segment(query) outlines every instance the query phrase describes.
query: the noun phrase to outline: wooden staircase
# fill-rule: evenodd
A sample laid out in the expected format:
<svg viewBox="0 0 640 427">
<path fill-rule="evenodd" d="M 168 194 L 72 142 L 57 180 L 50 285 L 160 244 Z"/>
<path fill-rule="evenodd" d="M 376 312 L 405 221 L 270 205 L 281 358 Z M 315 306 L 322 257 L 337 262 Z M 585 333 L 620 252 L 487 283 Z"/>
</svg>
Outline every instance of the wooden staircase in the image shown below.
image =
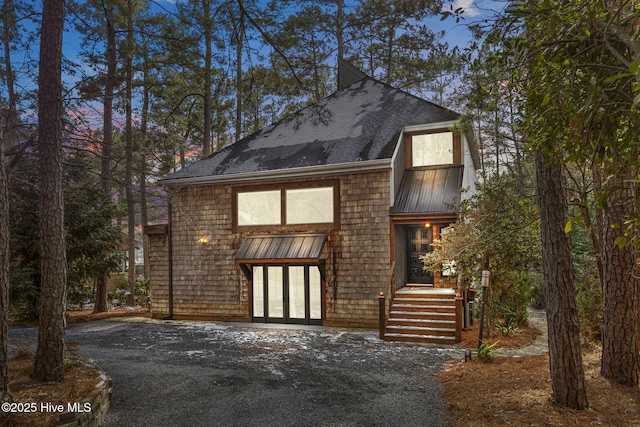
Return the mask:
<svg viewBox="0 0 640 427">
<path fill-rule="evenodd" d="M 455 292 L 450 289 L 436 289 L 432 287 L 423 285 L 408 285 L 396 291 L 392 302 L 384 339 L 391 341 L 402 341 L 445 344 L 454 344 L 456 332 Z"/>
</svg>

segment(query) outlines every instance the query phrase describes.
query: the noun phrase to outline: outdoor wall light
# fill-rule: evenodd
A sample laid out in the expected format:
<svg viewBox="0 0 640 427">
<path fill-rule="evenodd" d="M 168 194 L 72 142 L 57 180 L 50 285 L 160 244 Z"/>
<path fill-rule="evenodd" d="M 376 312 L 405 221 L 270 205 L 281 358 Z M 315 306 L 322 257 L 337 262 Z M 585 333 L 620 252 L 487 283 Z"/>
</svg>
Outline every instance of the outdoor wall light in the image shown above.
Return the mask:
<svg viewBox="0 0 640 427">
<path fill-rule="evenodd" d="M 208 243 L 208 239 L 205 237 L 201 237 L 199 240 L 199 241 L 202 245 L 206 245 Z"/>
<path fill-rule="evenodd" d="M 425 228 L 429 228 L 431 227 L 431 223 L 427 222 L 426 222 L 424 226 Z"/>
</svg>

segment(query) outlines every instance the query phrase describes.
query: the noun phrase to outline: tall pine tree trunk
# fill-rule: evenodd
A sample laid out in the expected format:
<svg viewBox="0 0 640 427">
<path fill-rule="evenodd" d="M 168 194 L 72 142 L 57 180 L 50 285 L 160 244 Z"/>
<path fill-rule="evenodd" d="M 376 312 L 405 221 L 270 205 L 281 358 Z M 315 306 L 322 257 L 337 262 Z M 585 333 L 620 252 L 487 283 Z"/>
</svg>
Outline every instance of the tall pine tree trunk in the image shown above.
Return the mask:
<svg viewBox="0 0 640 427">
<path fill-rule="evenodd" d="M 104 10 L 106 25 L 106 39 L 107 45 L 106 50 L 107 72 L 105 83 L 105 89 L 103 107 L 104 111 L 103 121 L 103 139 L 101 153 L 101 185 L 107 205 L 112 203 L 111 194 L 111 163 L 113 140 L 113 103 L 116 67 L 116 34 L 114 25 L 113 6 L 105 3 Z M 105 271 L 97 281 L 95 302 L 93 312 L 98 313 L 107 311 L 107 291 L 109 276 L 109 272 Z"/>
<path fill-rule="evenodd" d="M 8 347 L 8 316 L 9 294 L 9 268 L 10 262 L 9 239 L 9 195 L 4 150 L 5 152 L 5 143 L 4 134 L 0 140 L 0 402 L 4 402 L 4 399 L 8 391 L 8 373 L 7 369 Z"/>
<path fill-rule="evenodd" d="M 147 191 L 146 187 L 147 171 L 147 154 L 150 150 L 147 132 L 148 130 L 148 121 L 150 102 L 150 92 L 151 88 L 148 83 L 149 81 L 149 58 L 146 39 L 143 44 L 145 57 L 143 61 L 143 97 L 140 130 L 140 141 L 141 145 L 140 150 L 139 166 L 140 206 L 140 215 L 142 230 L 143 228 L 142 238 L 144 262 L 144 276 L 147 280 L 150 275 L 149 246 L 149 241 L 148 237 L 144 232 L 144 227 L 148 225 Z"/>
<path fill-rule="evenodd" d="M 3 128 L 0 128 L 0 402 L 4 402 L 8 389 L 8 373 L 7 369 L 8 347 L 8 316 L 9 294 L 9 276 L 10 258 L 9 243 L 10 239 L 9 228 L 9 207 L 8 174 L 5 161 L 5 149 L 14 143 L 14 137 L 17 123 L 16 116 L 16 99 L 14 89 L 14 80 L 11 61 L 11 53 L 10 44 L 12 37 L 14 15 L 12 1 L 5 0 L 2 6 L 2 12 L 3 32 L 2 36 L 5 60 L 5 67 L 4 71 L 9 101 L 9 108 L 6 116 L 0 116 L 0 120 L 4 119 Z"/>
<path fill-rule="evenodd" d="M 61 72 L 62 46 L 65 0 L 44 0 L 42 18 L 38 88 L 38 115 L 39 133 L 38 142 L 40 165 L 39 181 L 40 195 L 41 292 L 40 297 L 40 313 L 38 341 L 32 378 L 44 381 L 60 381 L 64 377 L 62 372 L 64 352 L 66 289 L 67 268 L 66 263 L 62 181 L 62 142 L 63 110 Z"/>
<path fill-rule="evenodd" d="M 204 15 L 203 27 L 205 48 L 204 69 L 204 76 L 203 81 L 204 85 L 203 96 L 204 115 L 203 132 L 203 157 L 207 157 L 211 154 L 212 146 L 212 141 L 211 137 L 212 133 L 211 127 L 212 119 L 212 60 L 213 56 L 212 51 L 212 44 L 213 24 L 211 16 L 211 0 L 202 0 Z"/>
<path fill-rule="evenodd" d="M 132 16 L 133 12 L 133 5 L 132 0 L 128 0 L 128 9 L 129 13 L 127 27 L 127 43 L 125 79 L 126 79 L 126 89 L 125 135 L 126 143 L 125 176 L 126 198 L 128 218 L 128 272 L 127 277 L 128 287 L 127 304 L 131 306 L 135 305 L 135 204 L 133 190 L 133 159 L 134 155 L 133 138 L 133 113 L 132 109 L 133 93 L 133 54 L 134 40 Z"/>
<path fill-rule="evenodd" d="M 601 375 L 624 385 L 635 387 L 639 384 L 638 371 L 639 367 L 638 352 L 638 318 L 639 300 L 638 289 L 639 283 L 636 273 L 638 258 L 637 249 L 628 243 L 624 244 L 617 238 L 623 238 L 625 221 L 630 213 L 636 210 L 637 198 L 632 184 L 610 176 L 604 189 L 606 171 L 599 165 L 593 165 L 594 186 L 597 192 L 606 194 L 606 208 L 598 210 L 597 216 L 603 272 L 603 298 L 604 302 L 603 317 Z"/>
<path fill-rule="evenodd" d="M 242 53 L 244 38 L 244 16 L 240 11 L 238 18 L 236 40 L 236 107 L 235 130 L 235 141 L 239 141 L 242 136 L 242 117 L 243 113 L 242 84 Z"/>
<path fill-rule="evenodd" d="M 571 247 L 569 239 L 564 229 L 568 219 L 568 211 L 566 199 L 566 189 L 562 166 L 556 163 L 551 163 L 542 153 L 537 153 L 535 158 L 538 198 L 541 220 L 542 259 L 547 309 L 550 371 L 554 400 L 559 404 L 574 409 L 583 409 L 587 407 L 587 399 L 585 387 L 580 342 L 580 331 L 575 294 Z"/>
</svg>

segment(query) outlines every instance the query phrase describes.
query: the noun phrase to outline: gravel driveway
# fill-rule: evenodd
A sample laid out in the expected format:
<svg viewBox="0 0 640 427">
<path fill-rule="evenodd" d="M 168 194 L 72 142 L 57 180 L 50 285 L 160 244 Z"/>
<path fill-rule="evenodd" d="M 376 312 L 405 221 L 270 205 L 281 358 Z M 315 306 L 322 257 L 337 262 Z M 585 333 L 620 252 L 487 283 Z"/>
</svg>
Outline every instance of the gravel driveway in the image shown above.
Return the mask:
<svg viewBox="0 0 640 427">
<path fill-rule="evenodd" d="M 461 354 L 459 348 L 379 341 L 376 331 L 316 327 L 300 329 L 280 327 L 267 328 L 209 322 L 158 321 L 135 318 L 97 321 L 89 323 L 69 325 L 66 338 L 79 343 L 80 354 L 97 362 L 113 379 L 113 402 L 104 426 L 431 426 L 445 426 L 440 382 L 433 373 L 441 368 L 444 361 Z M 11 327 L 9 341 L 35 343 L 36 329 L 32 327 Z"/>
</svg>

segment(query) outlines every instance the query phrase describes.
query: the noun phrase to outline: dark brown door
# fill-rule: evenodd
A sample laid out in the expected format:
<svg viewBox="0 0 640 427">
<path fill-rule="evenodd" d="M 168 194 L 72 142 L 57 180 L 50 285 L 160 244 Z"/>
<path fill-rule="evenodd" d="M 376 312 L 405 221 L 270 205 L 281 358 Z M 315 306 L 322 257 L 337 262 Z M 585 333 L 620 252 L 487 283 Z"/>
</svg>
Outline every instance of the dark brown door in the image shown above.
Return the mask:
<svg viewBox="0 0 640 427">
<path fill-rule="evenodd" d="M 407 239 L 408 249 L 407 247 L 408 260 L 407 264 L 408 268 L 408 278 L 407 283 L 430 284 L 434 284 L 433 275 L 429 272 L 424 271 L 420 255 L 424 255 L 433 250 L 433 227 L 426 228 L 423 226 L 409 226 L 407 229 Z"/>
</svg>

